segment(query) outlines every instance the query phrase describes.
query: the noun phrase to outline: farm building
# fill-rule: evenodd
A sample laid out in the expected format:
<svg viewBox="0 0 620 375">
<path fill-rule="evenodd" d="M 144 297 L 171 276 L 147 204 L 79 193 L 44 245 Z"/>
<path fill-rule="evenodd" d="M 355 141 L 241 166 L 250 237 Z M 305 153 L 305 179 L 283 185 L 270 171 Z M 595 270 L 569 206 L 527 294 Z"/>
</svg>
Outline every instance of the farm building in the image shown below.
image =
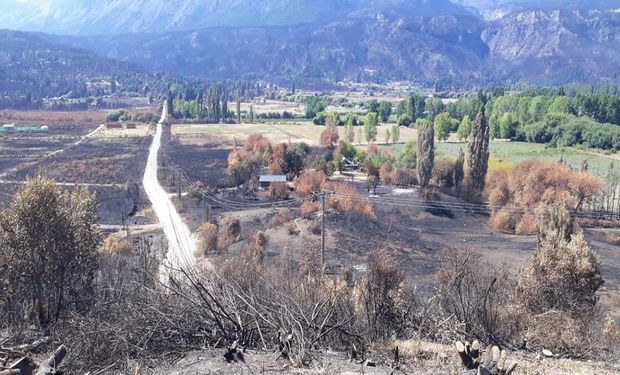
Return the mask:
<svg viewBox="0 0 620 375">
<path fill-rule="evenodd" d="M 0 127 L 0 132 L 6 133 L 23 132 L 48 132 L 49 130 L 48 126 L 28 125 L 21 125 L 9 124 L 5 124 Z"/>
<path fill-rule="evenodd" d="M 259 184 L 261 188 L 267 188 L 273 183 L 286 183 L 287 181 L 287 176 L 285 175 L 261 175 L 259 178 Z"/>
</svg>

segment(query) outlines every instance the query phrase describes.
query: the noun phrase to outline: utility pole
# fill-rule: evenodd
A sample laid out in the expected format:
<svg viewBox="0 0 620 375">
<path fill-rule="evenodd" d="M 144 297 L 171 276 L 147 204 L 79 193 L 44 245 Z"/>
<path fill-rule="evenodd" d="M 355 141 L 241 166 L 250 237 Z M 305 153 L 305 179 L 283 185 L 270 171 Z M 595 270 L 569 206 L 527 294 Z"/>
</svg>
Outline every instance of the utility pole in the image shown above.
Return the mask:
<svg viewBox="0 0 620 375">
<path fill-rule="evenodd" d="M 177 192 L 178 198 L 180 201 L 181 197 L 181 180 L 180 171 L 177 171 L 178 176 L 177 177 Z"/>
<path fill-rule="evenodd" d="M 320 195 L 321 209 L 321 265 L 325 266 L 325 192 L 321 191 Z"/>
</svg>

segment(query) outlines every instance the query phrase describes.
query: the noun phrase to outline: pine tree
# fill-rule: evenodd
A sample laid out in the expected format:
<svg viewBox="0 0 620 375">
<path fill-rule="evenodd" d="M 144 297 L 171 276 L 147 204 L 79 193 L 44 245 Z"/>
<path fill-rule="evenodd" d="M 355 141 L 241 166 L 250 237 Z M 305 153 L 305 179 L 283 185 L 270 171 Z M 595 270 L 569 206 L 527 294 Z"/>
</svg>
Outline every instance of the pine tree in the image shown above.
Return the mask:
<svg viewBox="0 0 620 375">
<path fill-rule="evenodd" d="M 476 117 L 473 127 L 471 140 L 469 144 L 468 169 L 467 178 L 470 190 L 476 198 L 480 198 L 485 185 L 485 180 L 488 168 L 489 150 L 489 128 L 485 113 L 485 106 L 482 105 Z"/>
<path fill-rule="evenodd" d="M 417 155 L 417 167 L 419 183 L 421 188 L 426 188 L 429 184 L 434 163 L 434 126 L 429 122 L 427 122 L 421 126 L 418 132 Z"/>
</svg>

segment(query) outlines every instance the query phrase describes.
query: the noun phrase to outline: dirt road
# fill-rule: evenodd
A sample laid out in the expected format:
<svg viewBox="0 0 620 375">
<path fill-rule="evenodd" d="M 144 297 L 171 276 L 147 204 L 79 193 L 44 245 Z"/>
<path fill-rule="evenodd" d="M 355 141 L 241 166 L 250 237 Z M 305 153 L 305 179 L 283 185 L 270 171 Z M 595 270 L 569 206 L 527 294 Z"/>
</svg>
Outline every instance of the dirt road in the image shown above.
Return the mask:
<svg viewBox="0 0 620 375">
<path fill-rule="evenodd" d="M 170 270 L 189 269 L 195 264 L 194 254 L 196 247 L 196 240 L 192 235 L 188 227 L 183 221 L 166 192 L 160 184 L 157 177 L 158 167 L 158 156 L 161 144 L 163 127 L 167 122 L 167 105 L 165 104 L 163 109 L 161 118 L 157 126 L 157 130 L 150 148 L 143 180 L 143 186 L 148 197 L 152 204 L 153 209 L 163 229 L 165 235 L 168 241 L 168 250 L 161 274 L 162 281 L 167 280 L 170 275 Z"/>
</svg>

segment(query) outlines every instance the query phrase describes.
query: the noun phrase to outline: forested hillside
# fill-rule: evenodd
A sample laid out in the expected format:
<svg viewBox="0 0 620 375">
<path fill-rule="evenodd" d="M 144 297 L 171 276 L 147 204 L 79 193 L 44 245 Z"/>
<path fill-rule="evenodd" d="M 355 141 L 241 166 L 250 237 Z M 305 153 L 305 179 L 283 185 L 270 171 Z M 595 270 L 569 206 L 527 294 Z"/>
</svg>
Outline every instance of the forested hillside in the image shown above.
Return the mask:
<svg viewBox="0 0 620 375">
<path fill-rule="evenodd" d="M 34 34 L 0 30 L 0 104 L 0 108 L 39 108 L 44 98 L 54 98 L 65 99 L 68 103 L 73 99 L 116 94 L 121 95 L 129 95 L 138 94 L 142 96 L 165 91 L 170 78 L 148 73 L 134 64 L 112 60 L 84 50 L 52 43 Z"/>
</svg>

